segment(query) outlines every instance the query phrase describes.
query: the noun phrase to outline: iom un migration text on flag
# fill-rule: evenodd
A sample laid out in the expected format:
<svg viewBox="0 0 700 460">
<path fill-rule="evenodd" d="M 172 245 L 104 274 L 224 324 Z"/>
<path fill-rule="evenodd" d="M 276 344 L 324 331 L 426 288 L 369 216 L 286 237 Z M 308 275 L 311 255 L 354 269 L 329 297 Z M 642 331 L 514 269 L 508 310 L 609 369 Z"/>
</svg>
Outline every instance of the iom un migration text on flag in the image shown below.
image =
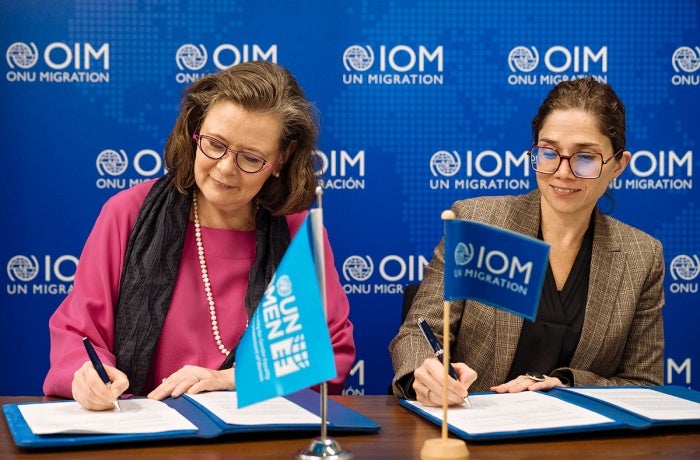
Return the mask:
<svg viewBox="0 0 700 460">
<path fill-rule="evenodd" d="M 478 222 L 455 219 L 445 221 L 445 271 L 444 280 L 445 300 L 473 299 L 500 309 L 505 310 L 533 321 L 536 316 L 542 287 L 548 264 L 549 245 L 540 240 Z"/>
<path fill-rule="evenodd" d="M 235 378 L 239 408 L 277 396 L 282 396 L 320 383 L 336 376 L 336 370 L 332 347 L 324 312 L 313 258 L 311 226 L 308 215 L 290 244 L 262 298 L 236 351 Z"/>
</svg>

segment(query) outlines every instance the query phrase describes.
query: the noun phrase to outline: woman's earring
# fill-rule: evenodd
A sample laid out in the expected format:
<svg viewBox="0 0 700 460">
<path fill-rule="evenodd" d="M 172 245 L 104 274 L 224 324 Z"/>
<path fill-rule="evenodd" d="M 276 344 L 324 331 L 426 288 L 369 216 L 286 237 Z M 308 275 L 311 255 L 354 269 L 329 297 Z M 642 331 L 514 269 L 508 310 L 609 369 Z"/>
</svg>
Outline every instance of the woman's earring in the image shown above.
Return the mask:
<svg viewBox="0 0 700 460">
<path fill-rule="evenodd" d="M 273 172 L 273 174 L 272 174 L 275 178 L 279 178 L 280 177 L 280 173 L 277 171 L 278 172 Z"/>
</svg>

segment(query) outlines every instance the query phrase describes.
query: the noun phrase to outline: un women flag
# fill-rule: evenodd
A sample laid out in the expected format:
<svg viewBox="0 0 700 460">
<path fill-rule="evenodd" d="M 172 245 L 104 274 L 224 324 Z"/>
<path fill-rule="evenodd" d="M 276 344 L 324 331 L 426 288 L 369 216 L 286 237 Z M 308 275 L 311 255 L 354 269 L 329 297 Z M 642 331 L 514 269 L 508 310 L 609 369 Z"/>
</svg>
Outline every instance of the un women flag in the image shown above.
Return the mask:
<svg viewBox="0 0 700 460">
<path fill-rule="evenodd" d="M 533 321 L 536 316 L 542 287 L 548 263 L 549 245 L 543 241 L 482 223 L 463 220 L 454 219 L 445 221 L 445 259 L 444 282 L 445 300 L 473 299 L 500 309 L 505 310 Z"/>
<path fill-rule="evenodd" d="M 242 407 L 277 396 L 282 396 L 336 377 L 336 370 L 332 347 L 321 298 L 312 249 L 312 234 L 308 216 L 290 244 L 262 298 L 236 351 L 235 379 L 238 395 L 238 407 Z"/>
</svg>

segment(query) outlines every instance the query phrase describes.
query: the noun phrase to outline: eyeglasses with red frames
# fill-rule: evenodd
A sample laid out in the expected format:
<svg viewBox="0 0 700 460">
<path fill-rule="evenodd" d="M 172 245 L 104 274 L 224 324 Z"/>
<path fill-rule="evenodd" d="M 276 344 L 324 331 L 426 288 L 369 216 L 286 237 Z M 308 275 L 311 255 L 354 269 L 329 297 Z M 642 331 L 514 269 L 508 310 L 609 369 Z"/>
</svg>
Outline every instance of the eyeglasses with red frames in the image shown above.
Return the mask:
<svg viewBox="0 0 700 460">
<path fill-rule="evenodd" d="M 196 133 L 191 136 L 196 142 L 204 155 L 213 160 L 218 160 L 222 158 L 229 152 L 233 155 L 237 167 L 242 171 L 248 173 L 256 173 L 265 168 L 272 168 L 273 164 L 256 154 L 248 152 L 233 150 L 221 141 L 211 136 L 205 135 L 201 135 Z"/>
<path fill-rule="evenodd" d="M 624 150 L 622 148 L 605 160 L 601 153 L 584 151 L 576 152 L 568 156 L 562 156 L 555 148 L 534 145 L 528 153 L 533 170 L 540 173 L 547 174 L 554 174 L 559 168 L 562 160 L 567 160 L 574 176 L 579 178 L 588 179 L 596 179 L 600 177 L 603 166 Z"/>
</svg>

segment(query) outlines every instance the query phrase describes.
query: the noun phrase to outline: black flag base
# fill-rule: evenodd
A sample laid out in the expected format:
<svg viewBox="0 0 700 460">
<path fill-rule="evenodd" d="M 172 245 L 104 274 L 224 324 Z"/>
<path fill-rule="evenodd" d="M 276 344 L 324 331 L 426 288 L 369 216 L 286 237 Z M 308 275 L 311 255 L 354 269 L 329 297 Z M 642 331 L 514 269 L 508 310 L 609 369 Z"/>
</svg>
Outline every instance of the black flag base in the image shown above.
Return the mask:
<svg viewBox="0 0 700 460">
<path fill-rule="evenodd" d="M 310 443 L 306 450 L 301 450 L 296 453 L 294 457 L 297 460 L 316 460 L 320 459 L 333 460 L 352 460 L 355 456 L 348 451 L 344 450 L 335 439 L 326 437 L 315 437 Z"/>
</svg>

